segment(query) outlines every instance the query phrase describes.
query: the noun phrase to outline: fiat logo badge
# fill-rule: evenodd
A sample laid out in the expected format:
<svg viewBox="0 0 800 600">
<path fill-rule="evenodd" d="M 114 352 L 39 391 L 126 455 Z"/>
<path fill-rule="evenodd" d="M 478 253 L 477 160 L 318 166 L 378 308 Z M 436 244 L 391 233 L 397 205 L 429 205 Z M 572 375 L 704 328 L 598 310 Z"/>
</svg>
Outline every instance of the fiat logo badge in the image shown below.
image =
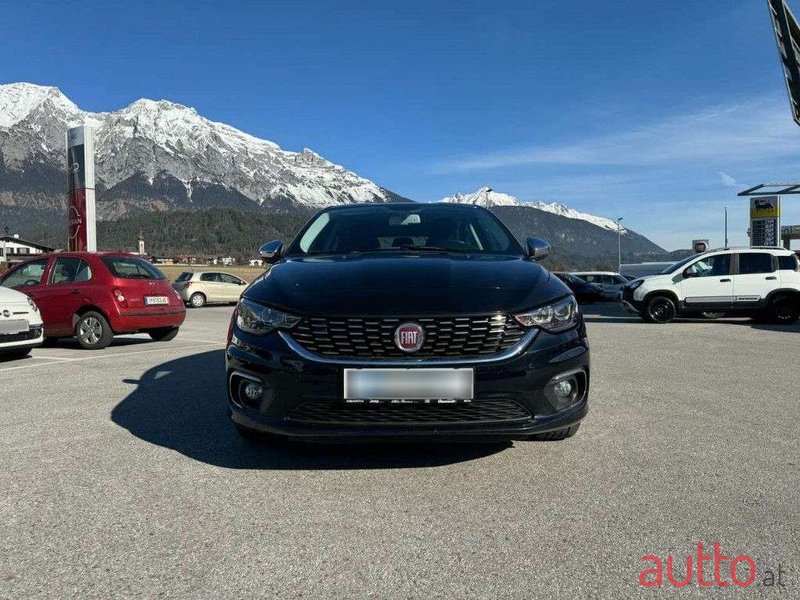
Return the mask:
<svg viewBox="0 0 800 600">
<path fill-rule="evenodd" d="M 411 353 L 418 351 L 423 345 L 425 336 L 424 331 L 421 326 L 415 323 L 403 323 L 396 328 L 394 335 L 394 339 L 396 347 L 404 352 Z"/>
</svg>

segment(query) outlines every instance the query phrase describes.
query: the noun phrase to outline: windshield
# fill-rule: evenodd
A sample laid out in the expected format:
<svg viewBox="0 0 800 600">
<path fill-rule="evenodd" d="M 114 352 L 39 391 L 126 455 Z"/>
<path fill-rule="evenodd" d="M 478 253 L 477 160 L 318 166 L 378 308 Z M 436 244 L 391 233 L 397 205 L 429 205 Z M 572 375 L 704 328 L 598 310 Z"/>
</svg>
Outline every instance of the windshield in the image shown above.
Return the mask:
<svg viewBox="0 0 800 600">
<path fill-rule="evenodd" d="M 155 267 L 146 261 L 135 257 L 115 257 L 102 257 L 102 261 L 106 266 L 114 277 L 128 279 L 138 279 L 161 280 L 165 279 L 164 274 Z"/>
<path fill-rule="evenodd" d="M 672 273 L 676 271 L 694 259 L 698 258 L 699 254 L 695 254 L 674 263 L 658 273 L 659 274 L 668 274 Z"/>
<path fill-rule="evenodd" d="M 309 223 L 291 245 L 288 254 L 308 255 L 416 251 L 469 253 L 474 254 L 523 254 L 521 247 L 496 217 L 484 210 L 473 207 L 436 204 L 411 206 L 371 205 L 322 212 Z"/>
</svg>

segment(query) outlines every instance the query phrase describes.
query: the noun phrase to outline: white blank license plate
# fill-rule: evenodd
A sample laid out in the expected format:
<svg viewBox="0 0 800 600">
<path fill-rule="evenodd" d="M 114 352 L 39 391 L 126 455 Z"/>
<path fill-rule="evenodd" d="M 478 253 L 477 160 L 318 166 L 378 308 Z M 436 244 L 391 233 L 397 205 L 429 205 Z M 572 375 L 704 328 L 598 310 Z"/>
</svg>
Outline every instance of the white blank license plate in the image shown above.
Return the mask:
<svg viewBox="0 0 800 600">
<path fill-rule="evenodd" d="M 474 395 L 474 374 L 471 368 L 458 369 L 442 368 L 418 369 L 344 369 L 344 400 L 392 400 L 396 399 L 415 400 L 443 399 L 472 400 Z"/>
<path fill-rule="evenodd" d="M 0 320 L 0 334 L 15 334 L 29 331 L 29 322 L 26 320 Z"/>
<path fill-rule="evenodd" d="M 165 305 L 169 304 L 169 299 L 165 296 L 145 296 L 145 305 Z"/>
</svg>

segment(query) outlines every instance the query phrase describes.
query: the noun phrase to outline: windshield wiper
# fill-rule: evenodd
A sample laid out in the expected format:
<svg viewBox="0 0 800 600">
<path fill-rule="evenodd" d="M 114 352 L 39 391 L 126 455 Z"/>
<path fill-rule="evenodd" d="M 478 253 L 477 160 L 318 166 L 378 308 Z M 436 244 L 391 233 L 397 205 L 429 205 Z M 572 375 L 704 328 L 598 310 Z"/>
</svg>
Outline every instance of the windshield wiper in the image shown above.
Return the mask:
<svg viewBox="0 0 800 600">
<path fill-rule="evenodd" d="M 405 250 L 425 252 L 438 252 L 461 253 L 468 253 L 473 251 L 466 249 L 443 248 L 445 247 L 421 245 L 405 244 L 401 246 L 400 245 L 400 249 Z"/>
</svg>

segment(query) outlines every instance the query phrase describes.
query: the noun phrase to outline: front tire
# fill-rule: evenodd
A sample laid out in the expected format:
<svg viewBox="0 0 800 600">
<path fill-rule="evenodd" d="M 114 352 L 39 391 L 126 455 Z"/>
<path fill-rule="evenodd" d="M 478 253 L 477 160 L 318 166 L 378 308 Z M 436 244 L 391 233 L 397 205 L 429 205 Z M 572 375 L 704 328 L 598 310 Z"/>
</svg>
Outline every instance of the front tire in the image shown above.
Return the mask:
<svg viewBox="0 0 800 600">
<path fill-rule="evenodd" d="M 655 296 L 648 301 L 643 316 L 646 321 L 659 324 L 671 322 L 677 314 L 677 310 L 673 301 L 668 296 Z"/>
<path fill-rule="evenodd" d="M 800 317 L 800 301 L 793 297 L 784 296 L 775 299 L 770 305 L 769 316 L 772 323 L 783 325 L 793 325 Z"/>
<path fill-rule="evenodd" d="M 106 348 L 111 343 L 114 334 L 107 320 L 102 314 L 93 311 L 89 311 L 80 316 L 75 326 L 75 334 L 80 345 L 85 349 L 90 350 L 94 350 Z"/>
<path fill-rule="evenodd" d="M 194 308 L 199 308 L 203 307 L 206 303 L 206 298 L 204 294 L 200 292 L 196 292 L 190 296 L 189 302 L 190 306 Z"/>
<path fill-rule="evenodd" d="M 152 329 L 147 332 L 151 339 L 155 341 L 164 342 L 173 340 L 177 335 L 179 331 L 178 327 L 172 328 L 168 327 L 166 328 Z"/>
<path fill-rule="evenodd" d="M 580 427 L 580 422 L 569 427 L 547 432 L 545 433 L 532 435 L 530 439 L 537 441 L 562 441 L 575 435 Z"/>
</svg>

